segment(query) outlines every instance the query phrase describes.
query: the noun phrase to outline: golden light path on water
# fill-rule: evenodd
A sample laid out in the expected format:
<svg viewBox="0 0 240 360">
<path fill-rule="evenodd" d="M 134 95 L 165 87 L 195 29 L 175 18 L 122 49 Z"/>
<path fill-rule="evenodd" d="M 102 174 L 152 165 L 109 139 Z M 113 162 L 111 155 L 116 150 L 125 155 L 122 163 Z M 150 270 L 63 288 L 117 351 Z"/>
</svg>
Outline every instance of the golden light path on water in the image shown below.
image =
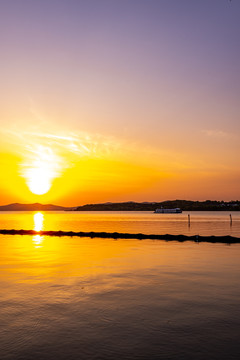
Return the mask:
<svg viewBox="0 0 240 360">
<path fill-rule="evenodd" d="M 43 227 L 44 217 L 43 213 L 39 212 L 34 214 L 34 229 L 35 231 L 39 231 L 43 230 Z M 40 247 L 40 245 L 42 242 L 44 238 L 45 237 L 40 235 L 36 235 L 34 236 L 33 237 L 33 242 L 35 243 L 36 247 Z"/>
</svg>

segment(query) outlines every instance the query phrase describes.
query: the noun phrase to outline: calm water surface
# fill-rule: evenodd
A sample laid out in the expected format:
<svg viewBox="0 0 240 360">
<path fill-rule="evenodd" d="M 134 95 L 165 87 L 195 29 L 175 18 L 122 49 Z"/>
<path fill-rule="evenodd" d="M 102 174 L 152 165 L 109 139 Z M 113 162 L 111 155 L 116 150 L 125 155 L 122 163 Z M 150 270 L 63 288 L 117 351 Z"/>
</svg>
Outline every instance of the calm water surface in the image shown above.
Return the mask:
<svg viewBox="0 0 240 360">
<path fill-rule="evenodd" d="M 0 236 L 0 359 L 14 360 L 19 359 L 74 359 L 212 359 L 239 359 L 240 353 L 239 335 L 240 331 L 240 284 L 240 245 L 232 245 L 185 242 L 184 243 L 146 240 L 121 240 L 38 236 L 6 236 Z M 182 233 L 195 231 L 194 221 L 199 224 L 198 233 L 210 231 L 220 232 L 220 228 L 231 234 L 239 232 L 239 214 L 233 214 L 233 225 L 229 226 L 229 214 L 213 214 L 211 219 L 205 214 L 196 214 L 189 229 L 183 214 L 179 216 L 153 217 L 151 213 L 138 214 L 94 213 L 29 213 L 0 213 L 0 228 L 17 228 L 43 230 L 123 231 L 128 232 L 163 233 L 176 231 L 182 229 Z"/>
<path fill-rule="evenodd" d="M 48 230 L 79 231 L 92 231 L 121 232 L 155 234 L 168 234 L 203 235 L 230 235 L 240 237 L 240 212 L 232 212 L 232 223 L 230 223 L 230 212 L 184 212 L 180 214 L 155 214 L 151 212 L 73 212 L 42 212 L 37 214 L 37 212 L 0 212 L 0 229 L 37 229 Z M 190 227 L 188 223 L 188 214 L 190 214 Z"/>
</svg>

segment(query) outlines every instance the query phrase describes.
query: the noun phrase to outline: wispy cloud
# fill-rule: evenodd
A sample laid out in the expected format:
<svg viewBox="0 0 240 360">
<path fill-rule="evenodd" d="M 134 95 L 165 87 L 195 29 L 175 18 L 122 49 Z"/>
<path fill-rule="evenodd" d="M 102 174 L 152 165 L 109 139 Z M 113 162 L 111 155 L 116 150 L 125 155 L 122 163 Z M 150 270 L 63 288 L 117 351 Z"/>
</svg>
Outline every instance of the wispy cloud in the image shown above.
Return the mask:
<svg viewBox="0 0 240 360">
<path fill-rule="evenodd" d="M 122 146 L 120 141 L 112 137 L 99 134 L 91 134 L 86 132 L 82 132 L 68 133 L 64 132 L 64 134 L 60 131 L 45 131 L 17 130 L 13 128 L 11 129 L 1 131 L 10 143 L 14 143 L 15 146 L 21 146 L 22 150 L 29 151 L 29 149 L 33 149 L 37 146 L 41 146 L 49 148 L 61 155 L 73 154 L 79 157 L 89 156 L 98 158 L 118 151 Z"/>
<path fill-rule="evenodd" d="M 236 137 L 236 135 L 231 133 L 220 130 L 202 130 L 202 132 L 205 136 L 218 139 L 232 139 Z"/>
</svg>

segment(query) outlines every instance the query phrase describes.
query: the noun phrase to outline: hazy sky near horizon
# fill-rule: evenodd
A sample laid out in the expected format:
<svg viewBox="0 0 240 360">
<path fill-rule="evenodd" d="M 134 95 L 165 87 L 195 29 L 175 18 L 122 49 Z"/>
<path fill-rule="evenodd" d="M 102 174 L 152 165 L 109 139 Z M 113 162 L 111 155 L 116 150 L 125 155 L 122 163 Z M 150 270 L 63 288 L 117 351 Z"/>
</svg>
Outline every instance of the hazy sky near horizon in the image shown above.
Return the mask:
<svg viewBox="0 0 240 360">
<path fill-rule="evenodd" d="M 59 0 L 0 0 L 0 44 L 1 48 L 0 85 L 0 160 L 1 166 L 0 181 L 1 203 L 16 202 L 52 202 L 70 205 L 94 202 L 134 200 L 139 201 L 153 201 L 179 198 L 186 199 L 209 199 L 228 200 L 240 198 L 240 169 L 239 165 L 240 145 L 240 0 Z M 49 191 L 40 195 L 35 193 L 45 190 Z"/>
</svg>

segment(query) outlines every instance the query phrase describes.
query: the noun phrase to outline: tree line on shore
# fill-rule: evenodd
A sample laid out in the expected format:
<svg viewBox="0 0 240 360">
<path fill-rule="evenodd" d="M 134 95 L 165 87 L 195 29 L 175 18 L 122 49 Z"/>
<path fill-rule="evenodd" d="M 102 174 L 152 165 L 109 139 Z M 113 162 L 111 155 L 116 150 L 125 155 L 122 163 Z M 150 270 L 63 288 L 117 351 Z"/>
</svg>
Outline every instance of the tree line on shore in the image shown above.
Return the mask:
<svg viewBox="0 0 240 360">
<path fill-rule="evenodd" d="M 98 204 L 88 204 L 75 208 L 76 211 L 153 211 L 157 208 L 162 208 L 166 209 L 179 208 L 184 211 L 240 211 L 240 201 L 232 201 L 228 202 L 222 201 L 214 201 L 210 200 L 202 201 L 180 200 L 170 200 L 172 201 L 154 202 L 140 202 L 142 203 L 134 202 L 108 203 Z"/>
</svg>

